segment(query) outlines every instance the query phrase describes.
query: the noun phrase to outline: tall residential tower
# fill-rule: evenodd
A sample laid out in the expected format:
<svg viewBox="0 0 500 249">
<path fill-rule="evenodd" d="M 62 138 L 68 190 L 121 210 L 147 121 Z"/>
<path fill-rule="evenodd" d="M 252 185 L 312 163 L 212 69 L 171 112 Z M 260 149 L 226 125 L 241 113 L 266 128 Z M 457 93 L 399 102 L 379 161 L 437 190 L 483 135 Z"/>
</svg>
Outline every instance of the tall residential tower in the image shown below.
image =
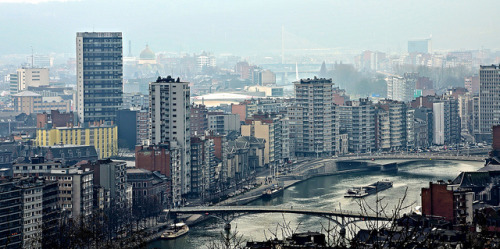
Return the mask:
<svg viewBox="0 0 500 249">
<path fill-rule="evenodd" d="M 479 131 L 483 138 L 479 141 L 487 140 L 491 139 L 492 126 L 500 124 L 500 65 L 492 65 L 490 66 L 480 66 L 480 76 L 479 111 Z"/>
<path fill-rule="evenodd" d="M 78 32 L 76 39 L 77 67 L 77 94 L 76 107 L 78 114 L 78 119 L 82 123 L 105 121 L 111 121 L 116 122 L 118 110 L 122 104 L 123 86 L 122 32 Z"/>
<path fill-rule="evenodd" d="M 332 120 L 334 115 L 332 108 L 333 104 L 332 88 L 333 84 L 331 79 L 317 78 L 312 79 L 302 79 L 294 83 L 295 87 L 296 101 L 295 106 L 289 108 L 288 112 L 290 117 L 289 123 L 293 141 L 295 144 L 295 153 L 299 156 L 318 156 L 331 155 L 334 151 L 334 136 L 337 134 L 333 134 L 334 128 Z"/>
<path fill-rule="evenodd" d="M 180 157 L 174 160 L 181 160 L 180 167 L 171 168 L 172 186 L 172 196 L 174 204 L 180 204 L 182 196 L 189 193 L 191 189 L 190 177 L 191 171 L 191 160 L 190 153 L 191 149 L 190 128 L 190 90 L 188 82 L 180 82 L 179 78 L 175 79 L 169 76 L 166 78 L 159 77 L 155 82 L 150 83 L 149 98 L 150 96 L 150 115 L 151 125 L 150 129 L 151 133 L 150 139 L 153 144 L 169 143 L 172 147 L 175 143 L 180 151 Z"/>
</svg>

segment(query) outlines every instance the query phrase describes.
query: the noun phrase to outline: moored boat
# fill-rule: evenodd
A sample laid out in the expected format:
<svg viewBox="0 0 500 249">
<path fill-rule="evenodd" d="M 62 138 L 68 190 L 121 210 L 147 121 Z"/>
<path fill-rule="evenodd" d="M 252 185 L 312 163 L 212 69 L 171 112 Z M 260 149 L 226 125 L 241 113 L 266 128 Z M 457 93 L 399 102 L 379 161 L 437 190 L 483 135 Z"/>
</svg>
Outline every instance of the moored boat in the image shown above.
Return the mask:
<svg viewBox="0 0 500 249">
<path fill-rule="evenodd" d="M 169 228 L 163 232 L 161 236 L 161 239 L 175 239 L 184 235 L 189 232 L 189 227 L 184 223 L 177 223 L 172 225 Z"/>
</svg>

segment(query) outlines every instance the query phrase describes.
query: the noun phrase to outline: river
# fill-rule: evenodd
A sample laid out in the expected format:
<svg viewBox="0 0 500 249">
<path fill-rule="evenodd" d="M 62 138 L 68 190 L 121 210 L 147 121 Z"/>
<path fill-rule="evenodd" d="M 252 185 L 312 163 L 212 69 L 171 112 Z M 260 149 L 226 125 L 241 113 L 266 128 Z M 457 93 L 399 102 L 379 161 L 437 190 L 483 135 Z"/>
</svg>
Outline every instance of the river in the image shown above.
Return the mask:
<svg viewBox="0 0 500 249">
<path fill-rule="evenodd" d="M 483 163 L 478 162 L 444 161 L 419 161 L 406 164 L 400 167 L 398 173 L 368 172 L 319 177 L 302 182 L 284 190 L 283 195 L 267 201 L 257 200 L 248 205 L 264 205 L 290 207 L 297 207 L 325 209 L 341 208 L 345 210 L 359 211 L 359 205 L 357 201 L 342 197 L 348 187 L 370 184 L 382 179 L 388 179 L 394 182 L 394 187 L 379 193 L 379 198 L 384 198 L 381 202 L 388 203 L 392 206 L 402 197 L 407 188 L 406 204 L 416 203 L 412 207 L 420 205 L 420 191 L 422 187 L 428 186 L 430 181 L 454 179 L 461 171 L 474 171 L 482 167 Z M 288 221 L 293 228 L 298 227 L 298 232 L 313 231 L 320 231 L 322 224 L 326 226 L 328 220 L 310 216 L 290 214 L 254 214 L 237 218 L 231 222 L 232 228 L 237 230 L 248 241 L 261 241 L 270 235 L 269 230 L 274 231 L 277 225 Z M 211 241 L 220 239 L 224 224 L 216 220 L 210 220 L 196 226 L 192 227 L 188 235 L 172 241 L 155 241 L 149 244 L 149 248 L 181 249 L 204 248 Z M 376 196 L 369 196 L 365 198 L 367 203 L 375 203 Z"/>
</svg>

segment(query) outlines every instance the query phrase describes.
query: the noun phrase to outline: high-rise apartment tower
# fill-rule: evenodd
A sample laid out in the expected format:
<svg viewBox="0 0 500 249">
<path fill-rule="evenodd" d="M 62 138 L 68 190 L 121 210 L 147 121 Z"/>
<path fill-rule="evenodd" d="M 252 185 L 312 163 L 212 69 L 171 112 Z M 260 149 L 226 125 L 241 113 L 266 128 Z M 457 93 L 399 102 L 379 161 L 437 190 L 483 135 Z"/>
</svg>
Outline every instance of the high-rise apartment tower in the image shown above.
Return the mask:
<svg viewBox="0 0 500 249">
<path fill-rule="evenodd" d="M 123 85 L 122 32 L 78 32 L 76 39 L 77 67 L 77 93 L 76 108 L 78 112 L 79 121 L 83 123 L 105 121 L 111 121 L 115 122 L 117 117 L 117 112 L 122 103 Z"/>
<path fill-rule="evenodd" d="M 176 167 L 171 169 L 172 183 L 172 197 L 174 203 L 179 204 L 182 195 L 189 193 L 191 188 L 190 180 L 191 168 L 191 160 L 190 153 L 191 149 L 190 134 L 190 90 L 188 82 L 180 82 L 179 78 L 175 79 L 169 76 L 166 78 L 159 78 L 154 82 L 150 83 L 149 97 L 150 99 L 150 115 L 151 125 L 150 129 L 151 133 L 150 139 L 152 143 L 156 144 L 169 143 L 171 146 L 175 144 L 180 148 L 180 157 L 173 160 L 181 160 L 181 167 Z"/>
</svg>

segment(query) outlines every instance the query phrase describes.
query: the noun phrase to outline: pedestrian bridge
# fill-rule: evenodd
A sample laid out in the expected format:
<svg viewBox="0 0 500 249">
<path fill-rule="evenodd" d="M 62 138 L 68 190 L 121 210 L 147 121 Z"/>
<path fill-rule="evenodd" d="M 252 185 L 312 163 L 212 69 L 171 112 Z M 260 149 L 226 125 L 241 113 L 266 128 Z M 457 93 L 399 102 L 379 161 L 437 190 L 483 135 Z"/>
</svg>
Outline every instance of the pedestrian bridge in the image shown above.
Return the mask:
<svg viewBox="0 0 500 249">
<path fill-rule="evenodd" d="M 167 209 L 163 211 L 170 215 L 177 216 L 183 214 L 199 214 L 213 216 L 222 220 L 228 223 L 233 219 L 237 217 L 250 214 L 265 213 L 286 213 L 308 215 L 325 218 L 330 220 L 342 227 L 354 222 L 369 220 L 375 220 L 388 221 L 393 220 L 393 217 L 387 217 L 387 216 L 342 210 L 330 209 L 332 210 L 316 209 L 309 209 L 301 207 L 292 207 L 294 206 L 287 207 L 265 206 L 210 206 L 206 207 L 183 207 L 175 209 Z"/>
</svg>

